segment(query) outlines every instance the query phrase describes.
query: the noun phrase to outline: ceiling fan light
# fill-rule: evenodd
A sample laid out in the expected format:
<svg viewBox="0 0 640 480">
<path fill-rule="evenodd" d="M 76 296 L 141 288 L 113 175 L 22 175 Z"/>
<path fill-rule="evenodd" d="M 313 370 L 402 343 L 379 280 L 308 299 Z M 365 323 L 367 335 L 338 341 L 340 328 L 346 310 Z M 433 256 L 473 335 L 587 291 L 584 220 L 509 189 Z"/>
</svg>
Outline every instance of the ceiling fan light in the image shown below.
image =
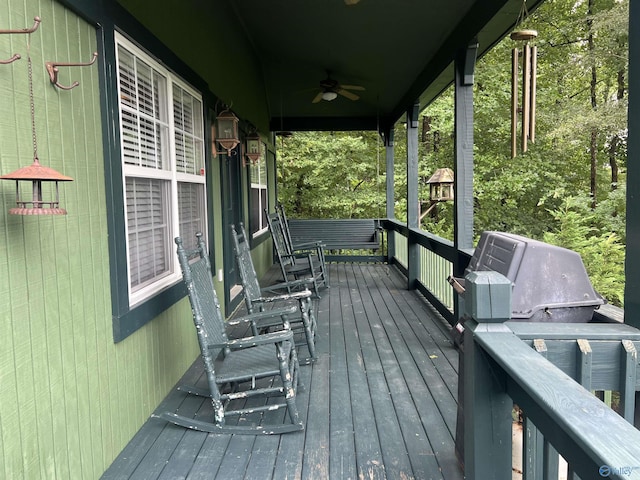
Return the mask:
<svg viewBox="0 0 640 480">
<path fill-rule="evenodd" d="M 328 90 L 322 93 L 322 99 L 326 101 L 332 101 L 336 99 L 338 95 L 337 94 L 336 92 Z"/>
</svg>

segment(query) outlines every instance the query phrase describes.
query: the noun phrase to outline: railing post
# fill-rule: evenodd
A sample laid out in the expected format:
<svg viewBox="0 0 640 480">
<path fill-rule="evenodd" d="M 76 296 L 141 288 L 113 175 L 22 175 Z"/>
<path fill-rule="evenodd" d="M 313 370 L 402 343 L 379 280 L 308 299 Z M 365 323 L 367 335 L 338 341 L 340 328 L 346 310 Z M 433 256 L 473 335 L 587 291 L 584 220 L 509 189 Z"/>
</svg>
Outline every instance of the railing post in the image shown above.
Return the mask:
<svg viewBox="0 0 640 480">
<path fill-rule="evenodd" d="M 628 114 L 628 124 L 627 187 L 626 200 L 627 204 L 626 227 L 626 236 L 628 240 L 626 244 L 625 283 L 625 322 L 640 329 L 640 297 L 637 293 L 640 286 L 640 243 L 638 239 L 640 235 L 640 182 L 640 0 L 630 0 L 629 5 L 629 87 Z"/>
<path fill-rule="evenodd" d="M 473 198 L 473 147 L 474 143 L 473 128 L 473 111 L 474 71 L 478 45 L 474 41 L 466 48 L 460 50 L 455 60 L 455 91 L 454 152 L 455 191 L 454 198 L 454 245 L 457 251 L 473 248 L 473 213 L 474 209 Z M 454 260 L 453 272 L 454 277 L 463 277 L 466 265 L 460 259 L 460 255 Z M 463 308 L 458 302 L 458 296 L 454 296 L 454 314 L 459 320 Z"/>
<path fill-rule="evenodd" d="M 419 227 L 418 170 L 418 128 L 419 106 L 417 104 L 407 111 L 407 227 L 410 229 Z M 411 240 L 411 234 L 408 237 L 408 263 L 407 267 L 408 271 L 408 289 L 415 289 L 420 273 L 420 249 L 419 245 Z"/>
<path fill-rule="evenodd" d="M 506 391 L 506 381 L 500 369 L 495 367 L 494 362 L 475 341 L 475 331 L 506 331 L 503 323 L 511 317 L 511 282 L 505 277 L 495 271 L 478 271 L 468 274 L 465 280 L 465 311 L 468 319 L 465 324 L 462 361 L 463 365 L 463 386 L 464 398 L 459 398 L 459 406 L 464 409 L 464 461 L 465 477 L 472 479 L 490 479 L 511 478 L 512 460 L 512 415 L 513 403 Z"/>
<path fill-rule="evenodd" d="M 395 194 L 394 190 L 395 186 L 394 167 L 394 131 L 392 127 L 387 127 L 383 133 L 382 132 L 385 147 L 386 169 L 386 217 L 389 219 L 395 219 Z M 396 253 L 395 248 L 395 235 L 392 231 L 388 230 L 386 235 L 387 247 L 387 255 L 388 259 L 394 258 Z"/>
</svg>

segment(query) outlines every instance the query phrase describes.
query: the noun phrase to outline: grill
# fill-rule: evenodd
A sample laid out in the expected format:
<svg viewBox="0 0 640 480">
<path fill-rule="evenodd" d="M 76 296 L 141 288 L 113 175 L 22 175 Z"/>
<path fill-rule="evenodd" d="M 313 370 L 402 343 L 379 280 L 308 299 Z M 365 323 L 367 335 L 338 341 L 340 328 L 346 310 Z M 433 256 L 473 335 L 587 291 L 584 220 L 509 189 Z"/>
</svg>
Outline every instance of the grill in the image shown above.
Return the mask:
<svg viewBox="0 0 640 480">
<path fill-rule="evenodd" d="M 482 234 L 465 274 L 475 271 L 493 270 L 503 275 L 512 282 L 512 320 L 535 322 L 589 322 L 592 318 L 594 310 L 604 303 L 603 299 L 593 288 L 579 253 L 567 249 L 517 235 L 501 232 L 487 231 Z"/>
</svg>

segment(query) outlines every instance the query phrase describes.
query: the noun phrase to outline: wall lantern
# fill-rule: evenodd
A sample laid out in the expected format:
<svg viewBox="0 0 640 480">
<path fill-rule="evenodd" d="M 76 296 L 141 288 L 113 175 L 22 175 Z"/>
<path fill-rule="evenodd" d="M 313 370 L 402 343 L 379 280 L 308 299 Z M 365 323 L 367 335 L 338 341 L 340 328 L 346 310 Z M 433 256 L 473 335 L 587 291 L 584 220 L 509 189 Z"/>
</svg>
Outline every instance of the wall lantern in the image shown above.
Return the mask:
<svg viewBox="0 0 640 480">
<path fill-rule="evenodd" d="M 433 202 L 440 202 L 454 200 L 454 174 L 452 169 L 448 168 L 440 168 L 427 180 L 427 184 L 429 184 L 430 192 L 430 200 Z"/>
<path fill-rule="evenodd" d="M 21 168 L 9 174 L 0 176 L 0 179 L 16 180 L 16 201 L 17 207 L 10 209 L 8 213 L 18 215 L 64 215 L 68 212 L 59 206 L 59 197 L 58 182 L 63 181 L 72 181 L 72 178 L 61 174 L 54 169 L 41 165 L 36 157 L 32 165 Z M 29 201 L 21 199 L 19 181 L 32 182 L 32 197 Z M 42 182 L 55 182 L 54 191 L 54 200 L 43 200 Z"/>
<path fill-rule="evenodd" d="M 261 140 L 259 134 L 254 130 L 252 133 L 246 136 L 246 155 L 249 160 L 254 164 L 260 160 L 261 156 Z"/>
<path fill-rule="evenodd" d="M 226 150 L 228 155 L 232 155 L 232 151 L 240 142 L 238 135 L 238 119 L 228 108 L 219 114 L 215 120 L 215 128 L 216 136 L 215 140 L 219 143 L 220 146 Z"/>
</svg>

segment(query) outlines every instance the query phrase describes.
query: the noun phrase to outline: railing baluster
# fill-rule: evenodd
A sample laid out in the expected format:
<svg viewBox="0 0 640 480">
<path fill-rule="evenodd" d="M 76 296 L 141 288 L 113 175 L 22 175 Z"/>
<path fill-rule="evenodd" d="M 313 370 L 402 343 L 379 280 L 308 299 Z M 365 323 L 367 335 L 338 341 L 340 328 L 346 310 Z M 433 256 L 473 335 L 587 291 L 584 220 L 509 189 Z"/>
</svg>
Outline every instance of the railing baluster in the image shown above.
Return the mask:
<svg viewBox="0 0 640 480">
<path fill-rule="evenodd" d="M 620 400 L 623 418 L 632 424 L 634 423 L 634 410 L 636 385 L 637 353 L 633 341 L 624 339 L 621 343 L 622 347 L 620 390 Z"/>
<path fill-rule="evenodd" d="M 523 462 L 523 480 L 543 480 L 543 457 L 544 438 L 537 428 L 530 419 L 524 416 L 523 432 L 524 436 L 523 441 L 523 453 L 524 457 Z"/>
<path fill-rule="evenodd" d="M 587 339 L 577 339 L 578 352 L 577 373 L 577 381 L 587 390 L 592 390 L 592 349 Z"/>
<path fill-rule="evenodd" d="M 543 459 L 544 479 L 546 480 L 554 480 L 558 479 L 559 471 L 559 455 L 555 448 L 545 439 L 544 442 L 544 461 Z"/>
<path fill-rule="evenodd" d="M 525 458 L 523 476 L 523 480 L 543 480 L 545 471 L 544 464 L 545 454 L 545 444 L 544 437 L 535 425 L 528 419 L 526 419 L 525 426 Z M 548 350 L 544 339 L 533 339 L 533 348 L 541 355 L 546 358 Z"/>
</svg>

